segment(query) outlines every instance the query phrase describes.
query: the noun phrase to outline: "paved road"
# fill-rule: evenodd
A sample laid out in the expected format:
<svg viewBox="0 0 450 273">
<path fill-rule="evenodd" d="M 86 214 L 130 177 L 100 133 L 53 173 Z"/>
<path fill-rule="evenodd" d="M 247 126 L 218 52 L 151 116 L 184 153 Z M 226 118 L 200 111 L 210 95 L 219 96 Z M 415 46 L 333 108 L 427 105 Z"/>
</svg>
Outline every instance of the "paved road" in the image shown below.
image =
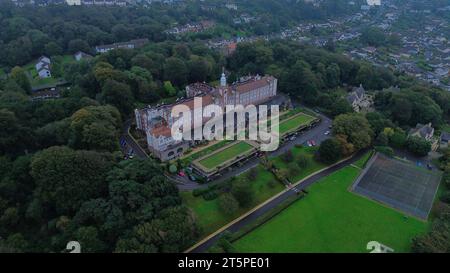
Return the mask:
<svg viewBox="0 0 450 273">
<path fill-rule="evenodd" d="M 135 155 L 140 158 L 147 158 L 148 156 L 142 148 L 133 140 L 128 131 L 131 125 L 132 121 L 131 119 L 129 120 L 128 120 L 124 123 L 121 139 L 125 140 L 126 144 L 133 149 Z"/>
<path fill-rule="evenodd" d="M 221 236 L 224 232 L 228 231 L 233 233 L 236 232 L 243 227 L 269 211 L 273 209 L 288 198 L 296 194 L 293 189 L 282 194 L 273 200 L 258 209 L 232 225 L 221 233 L 216 235 L 195 248 L 190 253 L 200 253 L 204 252 L 216 242 Z M 352 164 L 362 157 L 366 151 L 361 151 L 353 157 L 332 167 L 321 172 L 307 179 L 295 187 L 299 191 L 303 190 L 318 181 L 322 178 L 327 176 L 336 171 Z"/>
</svg>

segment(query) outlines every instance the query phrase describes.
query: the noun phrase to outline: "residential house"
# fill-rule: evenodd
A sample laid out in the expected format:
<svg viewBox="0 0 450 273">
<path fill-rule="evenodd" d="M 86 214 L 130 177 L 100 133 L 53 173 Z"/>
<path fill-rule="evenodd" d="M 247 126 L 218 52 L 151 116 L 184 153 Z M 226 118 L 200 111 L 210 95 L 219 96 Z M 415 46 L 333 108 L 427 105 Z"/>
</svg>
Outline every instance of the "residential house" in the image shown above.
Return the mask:
<svg viewBox="0 0 450 273">
<path fill-rule="evenodd" d="M 348 94 L 346 98 L 350 105 L 351 105 L 355 112 L 362 112 L 360 111 L 367 112 L 372 111 L 373 101 L 373 96 L 366 93 L 365 89 L 363 88 L 362 84 L 358 87 L 354 87 L 350 93 Z"/>
<path fill-rule="evenodd" d="M 442 132 L 440 138 L 440 147 L 441 149 L 445 148 L 448 148 L 450 143 L 450 133 L 444 132 Z"/>
<path fill-rule="evenodd" d="M 122 48 L 125 49 L 133 49 L 140 48 L 146 45 L 149 41 L 148 39 L 137 39 L 127 42 L 115 43 L 113 44 L 96 46 L 95 49 L 97 53 L 105 53 L 111 50 L 116 49 Z"/>
<path fill-rule="evenodd" d="M 434 138 L 434 133 L 435 131 L 431 123 L 426 124 L 422 124 L 418 123 L 415 128 L 412 128 L 409 132 L 408 137 L 414 136 L 422 138 L 430 142 L 432 146 L 432 150 L 435 151 L 439 146 L 438 140 Z"/>
<path fill-rule="evenodd" d="M 50 58 L 46 57 L 47 56 L 43 56 L 39 58 L 38 61 L 35 66 L 37 72 L 40 78 L 50 78 L 51 76 L 51 72 L 50 68 L 51 62 Z"/>
<path fill-rule="evenodd" d="M 88 60 L 93 58 L 92 56 L 86 53 L 79 51 L 78 52 L 74 54 L 74 57 L 76 61 L 80 61 L 84 59 L 84 60 Z"/>
</svg>

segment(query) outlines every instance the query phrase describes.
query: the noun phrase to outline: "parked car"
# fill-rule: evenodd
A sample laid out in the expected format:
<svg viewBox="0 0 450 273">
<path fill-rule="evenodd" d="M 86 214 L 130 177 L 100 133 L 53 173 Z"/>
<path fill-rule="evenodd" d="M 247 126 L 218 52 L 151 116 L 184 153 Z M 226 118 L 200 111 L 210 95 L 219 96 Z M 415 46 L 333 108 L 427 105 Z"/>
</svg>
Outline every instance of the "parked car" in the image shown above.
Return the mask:
<svg viewBox="0 0 450 273">
<path fill-rule="evenodd" d="M 185 177 L 187 175 L 182 171 L 181 171 L 177 174 L 181 177 Z"/>
<path fill-rule="evenodd" d="M 330 134 L 330 131 L 327 131 L 323 134 L 328 135 Z"/>
<path fill-rule="evenodd" d="M 191 181 L 195 181 L 198 179 L 194 178 L 196 177 L 191 174 L 188 176 Z"/>
</svg>

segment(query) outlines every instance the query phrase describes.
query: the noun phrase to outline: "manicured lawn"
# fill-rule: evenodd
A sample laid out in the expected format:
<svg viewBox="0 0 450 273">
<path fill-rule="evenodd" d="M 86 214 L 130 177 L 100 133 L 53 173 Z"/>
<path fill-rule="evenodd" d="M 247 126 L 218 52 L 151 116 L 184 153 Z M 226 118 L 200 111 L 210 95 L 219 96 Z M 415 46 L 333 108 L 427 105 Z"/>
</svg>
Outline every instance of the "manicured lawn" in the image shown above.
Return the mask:
<svg viewBox="0 0 450 273">
<path fill-rule="evenodd" d="M 211 155 L 211 156 L 204 159 L 200 160 L 200 164 L 208 169 L 212 169 L 232 159 L 237 156 L 247 152 L 248 151 L 254 148 L 253 146 L 244 141 L 241 141 L 217 153 Z"/>
<path fill-rule="evenodd" d="M 212 153 L 213 152 L 223 147 L 228 144 L 231 144 L 231 141 L 223 140 L 199 151 L 193 151 L 192 153 L 181 159 L 183 163 L 187 164 L 186 165 L 190 163 L 194 160 L 202 157 Z"/>
<path fill-rule="evenodd" d="M 299 127 L 303 125 L 307 124 L 314 119 L 313 117 L 303 114 L 299 115 L 285 121 L 281 122 L 279 126 L 279 131 L 280 135 L 283 135 L 288 132 L 294 130 Z"/>
<path fill-rule="evenodd" d="M 233 244 L 239 252 L 368 252 L 365 247 L 369 241 L 377 241 L 392 248 L 397 252 L 408 252 L 411 245 L 411 239 L 418 234 L 426 232 L 428 224 L 412 218 L 407 217 L 396 211 L 354 194 L 347 190 L 361 171 L 357 168 L 350 166 L 334 173 L 315 184 L 308 189 L 309 194 L 303 199 L 296 202 L 265 224 L 259 227 Z"/>
<path fill-rule="evenodd" d="M 284 189 L 283 185 L 277 182 L 271 184 L 270 182 L 275 180 L 272 174 L 264 169 L 261 165 L 257 167 L 258 173 L 257 177 L 254 181 L 250 181 L 252 184 L 252 188 L 255 194 L 251 205 L 247 208 L 241 208 L 233 215 L 225 215 L 220 209 L 218 199 L 208 201 L 201 197 L 194 197 L 191 192 L 181 192 L 182 197 L 186 205 L 194 211 L 197 217 L 197 221 L 202 231 L 202 237 L 210 234 L 247 211 L 258 204 L 261 203 Z M 239 176 L 244 176 L 247 174 L 242 174 Z"/>
<path fill-rule="evenodd" d="M 261 164 L 256 167 L 258 172 L 256 179 L 251 181 L 254 193 L 254 199 L 248 208 L 241 209 L 234 214 L 235 215 L 228 216 L 222 213 L 219 207 L 218 199 L 207 201 L 202 196 L 194 197 L 191 192 L 183 192 L 181 193 L 186 205 L 194 211 L 197 217 L 197 221 L 202 230 L 202 235 L 205 236 L 215 231 L 252 208 L 270 198 L 285 189 L 281 183 L 276 181 L 276 179 L 273 174 L 265 170 Z M 295 176 L 295 182 L 320 169 L 324 168 L 326 166 L 312 160 L 316 147 L 305 147 L 299 148 L 295 147 L 292 150 L 294 157 L 300 154 L 304 154 L 311 159 L 307 168 L 303 169 L 299 174 Z M 278 168 L 286 167 L 286 165 L 279 156 L 275 158 L 271 159 Z M 243 173 L 236 178 L 247 177 L 247 173 Z"/>
</svg>

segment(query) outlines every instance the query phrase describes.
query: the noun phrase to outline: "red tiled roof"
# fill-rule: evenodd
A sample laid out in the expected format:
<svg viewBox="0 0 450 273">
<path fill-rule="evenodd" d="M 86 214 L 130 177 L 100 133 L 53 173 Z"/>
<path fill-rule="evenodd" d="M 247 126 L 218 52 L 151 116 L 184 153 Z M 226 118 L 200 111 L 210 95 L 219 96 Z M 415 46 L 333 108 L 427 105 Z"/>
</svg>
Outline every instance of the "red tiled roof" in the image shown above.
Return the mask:
<svg viewBox="0 0 450 273">
<path fill-rule="evenodd" d="M 202 100 L 202 107 L 205 107 L 209 105 L 214 103 L 213 97 L 210 94 L 200 97 Z M 194 108 L 194 98 L 190 99 L 181 103 L 178 103 L 173 106 L 180 105 L 185 105 L 189 107 L 189 109 L 193 110 Z"/>
<path fill-rule="evenodd" d="M 240 93 L 244 93 L 257 89 L 261 88 L 267 85 L 269 85 L 269 82 L 273 80 L 274 78 L 270 76 L 265 76 L 258 80 L 254 79 L 252 79 L 247 82 L 239 84 L 237 84 L 236 89 L 236 91 Z"/>
<path fill-rule="evenodd" d="M 169 126 L 163 125 L 165 126 L 161 126 L 155 127 L 151 130 L 151 134 L 156 137 L 162 136 L 169 137 L 171 136 L 171 128 L 167 127 Z"/>
</svg>

